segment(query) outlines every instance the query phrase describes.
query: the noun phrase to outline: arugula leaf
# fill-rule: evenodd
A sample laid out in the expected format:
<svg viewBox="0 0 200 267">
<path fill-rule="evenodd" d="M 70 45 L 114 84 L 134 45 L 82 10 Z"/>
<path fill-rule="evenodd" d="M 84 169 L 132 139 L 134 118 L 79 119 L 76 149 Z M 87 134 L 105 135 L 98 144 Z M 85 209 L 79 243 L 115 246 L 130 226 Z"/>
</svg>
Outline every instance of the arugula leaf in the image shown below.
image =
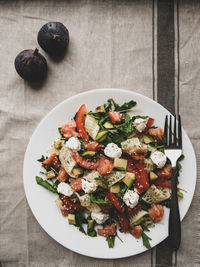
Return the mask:
<svg viewBox="0 0 200 267">
<path fill-rule="evenodd" d="M 102 204 L 107 205 L 111 205 L 111 203 L 112 202 L 106 201 L 103 199 L 97 198 L 92 194 L 91 193 L 90 198 L 91 203 Z"/>
<path fill-rule="evenodd" d="M 177 162 L 177 166 L 178 172 L 179 173 L 182 167 L 181 163 L 179 162 L 182 161 L 184 159 L 184 155 L 181 155 Z"/>
<path fill-rule="evenodd" d="M 57 193 L 57 189 L 52 185 L 45 180 L 44 181 L 41 177 L 37 176 L 35 177 L 37 184 L 38 184 L 44 187 L 50 191 L 54 193 Z"/>
<path fill-rule="evenodd" d="M 92 227 L 89 227 L 89 222 L 87 228 L 87 232 L 88 236 L 95 237 L 97 236 L 97 233 L 95 229 L 94 228 L 94 221 Z"/>
<path fill-rule="evenodd" d="M 99 180 L 100 181 L 108 187 L 108 181 L 102 176 L 98 176 L 100 177 L 96 177 L 95 180 Z"/>
<path fill-rule="evenodd" d="M 133 122 L 134 120 L 139 118 L 143 119 L 147 119 L 148 117 L 149 116 L 145 116 L 135 115 L 137 116 L 133 116 L 132 118 Z"/>
<path fill-rule="evenodd" d="M 144 233 L 144 230 L 142 233 L 143 244 L 147 249 L 151 249 L 151 244 L 150 246 L 149 240 L 153 240 L 151 238 Z"/>
<path fill-rule="evenodd" d="M 83 232 L 85 235 L 86 233 L 82 225 L 82 224 L 86 224 L 87 222 L 87 221 L 83 212 L 78 212 L 75 214 L 76 222 L 75 226 L 79 228 L 79 231 Z"/>
<path fill-rule="evenodd" d="M 47 157 L 46 158 L 43 154 L 40 159 L 36 160 L 39 162 L 43 162 Z"/>
<path fill-rule="evenodd" d="M 108 247 L 110 248 L 114 248 L 115 238 L 115 236 L 110 236 L 106 238 L 107 244 L 108 242 Z"/>
<path fill-rule="evenodd" d="M 137 103 L 135 101 L 131 100 L 132 101 L 126 102 L 122 105 L 121 106 L 117 104 L 115 106 L 115 110 L 117 111 L 124 112 L 128 111 L 134 107 L 134 105 L 135 107 Z"/>
<path fill-rule="evenodd" d="M 60 135 L 62 136 L 60 137 L 66 139 L 64 136 L 61 131 L 62 127 L 60 127 L 58 129 Z"/>
<path fill-rule="evenodd" d="M 116 128 L 122 132 L 126 134 L 128 134 L 132 133 L 134 129 L 133 128 L 132 120 L 129 114 L 126 114 L 125 117 L 125 122 L 121 124 L 117 125 L 115 125 L 115 129 Z"/>
</svg>

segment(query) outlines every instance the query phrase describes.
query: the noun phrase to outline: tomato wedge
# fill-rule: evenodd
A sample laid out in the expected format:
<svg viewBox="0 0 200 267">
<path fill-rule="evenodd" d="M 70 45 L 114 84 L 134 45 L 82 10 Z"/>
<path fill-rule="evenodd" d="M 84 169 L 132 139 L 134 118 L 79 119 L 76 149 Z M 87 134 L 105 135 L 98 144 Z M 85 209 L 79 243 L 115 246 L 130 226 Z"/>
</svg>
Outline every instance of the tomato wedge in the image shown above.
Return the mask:
<svg viewBox="0 0 200 267">
<path fill-rule="evenodd" d="M 50 155 L 49 158 L 48 157 L 45 161 L 44 159 L 42 166 L 45 167 L 51 167 L 51 166 L 57 169 L 61 168 L 60 167 L 60 164 L 58 160 L 58 158 L 56 154 L 57 153 L 54 153 Z"/>
<path fill-rule="evenodd" d="M 119 214 L 118 217 L 118 222 L 121 230 L 126 233 L 128 231 L 129 227 L 129 221 L 126 215 L 122 214 Z"/>
<path fill-rule="evenodd" d="M 73 151 L 72 154 L 73 157 L 77 164 L 84 168 L 89 169 L 97 169 L 97 168 L 99 164 L 99 162 L 97 161 L 92 161 L 88 159 L 85 159 L 81 156 L 80 156 L 78 152 Z"/>
<path fill-rule="evenodd" d="M 98 149 L 103 147 L 104 146 L 96 141 L 91 141 L 87 144 L 85 144 L 85 148 L 89 151 L 97 151 Z"/>
<path fill-rule="evenodd" d="M 140 194 L 147 190 L 149 187 L 148 175 L 146 170 L 144 169 L 144 165 L 140 162 L 136 162 L 135 164 L 136 170 L 137 168 L 136 173 L 136 179 L 135 186 L 134 186 L 137 192 Z"/>
<path fill-rule="evenodd" d="M 87 115 L 87 110 L 85 104 L 82 104 L 77 113 L 76 120 L 76 126 L 78 131 L 80 135 L 86 143 L 89 141 L 89 136 L 86 131 L 85 128 L 84 124 L 85 118 L 86 113 Z"/>
<path fill-rule="evenodd" d="M 157 186 L 166 187 L 171 188 L 171 181 L 169 181 L 162 177 L 160 177 L 154 181 L 154 184 Z"/>
<path fill-rule="evenodd" d="M 106 195 L 108 199 L 113 205 L 120 213 L 124 213 L 125 209 L 124 205 L 123 207 L 122 205 L 119 201 L 117 197 L 112 193 L 108 191 L 107 190 Z"/>
<path fill-rule="evenodd" d="M 150 117 L 149 116 L 146 126 L 145 131 L 146 131 L 153 125 L 154 121 L 154 119 Z"/>
</svg>

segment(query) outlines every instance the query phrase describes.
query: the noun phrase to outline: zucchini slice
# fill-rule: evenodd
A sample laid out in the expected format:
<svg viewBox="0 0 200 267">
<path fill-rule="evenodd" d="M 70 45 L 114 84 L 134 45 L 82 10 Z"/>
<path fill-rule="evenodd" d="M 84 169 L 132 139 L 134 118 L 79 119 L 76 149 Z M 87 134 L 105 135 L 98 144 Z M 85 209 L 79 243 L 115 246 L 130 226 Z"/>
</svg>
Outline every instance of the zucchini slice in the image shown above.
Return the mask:
<svg viewBox="0 0 200 267">
<path fill-rule="evenodd" d="M 126 172 L 121 171 L 117 171 L 113 173 L 106 176 L 108 183 L 109 187 L 110 187 L 114 184 L 118 182 L 124 178 L 126 174 Z"/>
<path fill-rule="evenodd" d="M 75 175 L 74 174 L 72 171 L 75 166 L 76 166 L 76 161 L 73 159 L 72 152 L 70 149 L 65 146 L 64 145 L 60 151 L 59 159 L 60 159 L 62 166 L 66 171 L 68 174 L 70 176 L 75 178 L 79 176 Z"/>
<path fill-rule="evenodd" d="M 88 133 L 93 140 L 95 140 L 96 137 L 98 133 L 100 128 L 97 122 L 94 118 L 95 117 L 93 117 L 89 115 L 87 115 L 85 121 L 85 128 Z"/>
<path fill-rule="evenodd" d="M 144 210 L 140 210 L 140 211 L 137 212 L 139 213 L 135 213 L 137 214 L 131 216 L 130 218 L 129 216 L 130 223 L 133 224 L 137 221 L 143 217 L 148 214 L 148 212 Z"/>
<path fill-rule="evenodd" d="M 146 192 L 142 198 L 144 201 L 150 204 L 154 203 L 158 203 L 167 199 L 170 198 L 171 194 L 171 189 L 169 188 L 164 188 L 156 187 L 153 183 L 151 186 Z"/>
</svg>

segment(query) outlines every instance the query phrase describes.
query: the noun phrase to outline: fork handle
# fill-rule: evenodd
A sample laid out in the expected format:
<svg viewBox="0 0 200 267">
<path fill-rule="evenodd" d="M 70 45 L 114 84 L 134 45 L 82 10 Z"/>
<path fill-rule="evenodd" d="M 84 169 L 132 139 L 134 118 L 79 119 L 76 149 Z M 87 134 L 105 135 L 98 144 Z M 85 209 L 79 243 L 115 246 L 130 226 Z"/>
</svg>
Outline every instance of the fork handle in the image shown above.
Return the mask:
<svg viewBox="0 0 200 267">
<path fill-rule="evenodd" d="M 172 191 L 170 207 L 169 222 L 169 241 L 171 246 L 173 250 L 178 250 L 181 240 L 181 229 L 180 216 L 178 203 L 177 188 L 177 169 L 178 168 L 174 167 L 172 169 L 172 175 L 171 179 L 172 187 Z"/>
</svg>

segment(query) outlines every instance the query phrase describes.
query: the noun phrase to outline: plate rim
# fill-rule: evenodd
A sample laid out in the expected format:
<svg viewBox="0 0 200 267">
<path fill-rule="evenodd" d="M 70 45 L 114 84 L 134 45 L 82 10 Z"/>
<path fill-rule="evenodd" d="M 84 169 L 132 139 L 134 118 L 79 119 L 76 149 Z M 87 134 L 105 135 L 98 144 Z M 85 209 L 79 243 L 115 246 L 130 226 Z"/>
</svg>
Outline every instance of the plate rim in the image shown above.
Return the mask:
<svg viewBox="0 0 200 267">
<path fill-rule="evenodd" d="M 41 224 L 37 215 L 35 214 L 34 213 L 28 198 L 26 189 L 25 184 L 25 167 L 26 159 L 30 145 L 31 145 L 31 141 L 35 135 L 36 135 L 37 131 L 46 119 L 57 109 L 64 104 L 69 101 L 69 102 L 74 100 L 79 97 L 82 96 L 93 93 L 103 91 L 120 91 L 126 93 L 133 93 L 133 94 L 145 99 L 151 103 L 156 104 L 166 111 L 166 113 L 168 113 L 172 115 L 171 112 L 159 103 L 152 99 L 142 94 L 136 92 L 130 89 L 112 88 L 99 88 L 97 89 L 93 89 L 73 95 L 65 99 L 56 105 L 48 112 L 46 114 L 40 121 L 37 125 L 29 139 L 24 156 L 23 165 L 23 186 L 26 198 L 27 201 L 30 209 L 35 218 L 43 230 L 53 239 L 65 248 L 82 255 L 87 256 L 92 258 L 103 259 L 116 259 L 125 258 L 138 255 L 144 252 L 148 251 L 148 249 L 142 251 L 136 254 L 120 256 L 111 257 L 107 256 L 108 257 L 99 256 L 95 256 L 89 253 L 85 253 L 81 252 L 78 248 L 74 249 L 67 247 L 59 241 L 58 240 L 55 236 L 46 229 Z M 188 208 L 187 210 L 181 219 L 181 221 L 182 221 L 188 212 L 190 208 L 192 201 L 194 197 L 194 193 L 196 188 L 197 178 L 197 160 L 194 148 L 190 139 L 183 127 L 182 128 L 182 129 L 185 133 L 188 140 L 194 156 L 195 160 L 195 171 L 194 169 L 195 177 L 195 182 L 192 194 L 192 197 L 188 203 Z M 155 245 L 155 246 L 161 243 L 166 237 L 165 237 L 161 239 L 159 243 Z"/>
</svg>

